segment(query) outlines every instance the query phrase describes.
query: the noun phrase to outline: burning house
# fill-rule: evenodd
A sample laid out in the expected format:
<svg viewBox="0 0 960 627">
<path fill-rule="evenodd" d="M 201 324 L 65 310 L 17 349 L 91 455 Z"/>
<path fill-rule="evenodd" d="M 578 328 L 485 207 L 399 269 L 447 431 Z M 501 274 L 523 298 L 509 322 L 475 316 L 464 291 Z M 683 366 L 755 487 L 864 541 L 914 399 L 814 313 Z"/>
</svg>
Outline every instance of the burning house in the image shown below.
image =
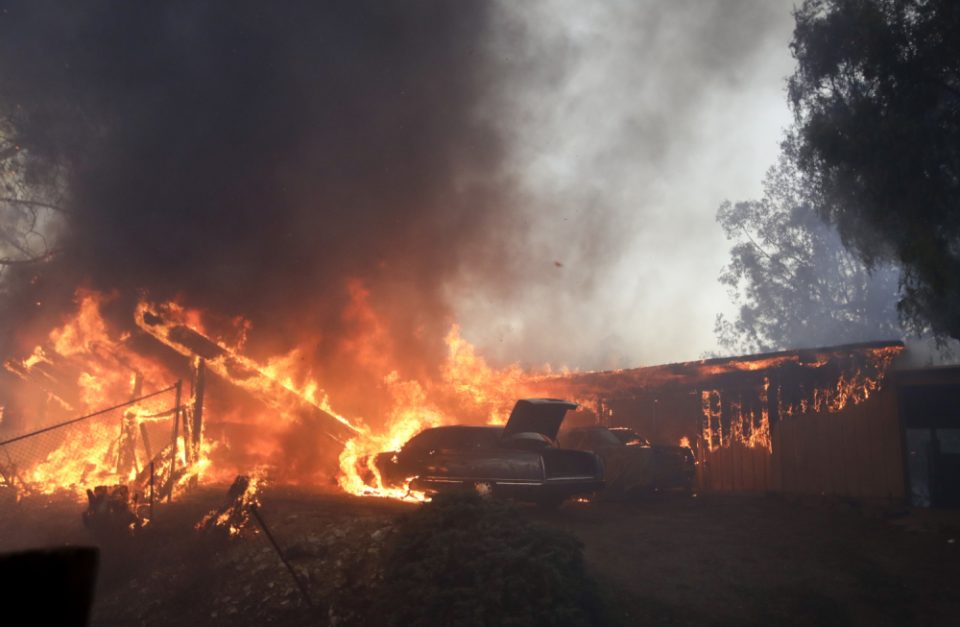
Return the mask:
<svg viewBox="0 0 960 627">
<path fill-rule="evenodd" d="M 625 370 L 567 375 L 553 384 L 577 398 L 592 398 L 596 412 L 583 415 L 583 421 L 633 428 L 656 444 L 684 443 L 694 449 L 698 458 L 698 484 L 705 491 L 826 495 L 893 502 L 906 500 L 915 505 L 955 505 L 958 501 L 958 421 L 957 393 L 960 389 L 960 368 L 909 369 L 898 366 L 905 349 L 901 342 L 880 342 L 707 360 Z"/>
<path fill-rule="evenodd" d="M 702 490 L 777 491 L 894 499 L 904 497 L 903 442 L 928 440 L 905 432 L 898 402 L 923 404 L 889 385 L 891 362 L 902 346 L 882 344 L 699 362 L 605 373 L 555 374 L 489 367 L 452 325 L 469 293 L 497 293 L 505 303 L 525 285 L 546 286 L 541 248 L 529 239 L 540 223 L 527 223 L 507 152 L 511 135 L 498 122 L 503 93 L 491 70 L 505 68 L 486 37 L 502 23 L 493 8 L 351 6 L 333 13 L 307 2 L 265 21 L 259 3 L 233 7 L 229 21 L 214 8 L 195 9 L 185 19 L 174 6 L 115 14 L 107 27 L 95 13 L 37 8 L 29 30 L 4 21 L 4 161 L 15 198 L 2 201 L 24 221 L 38 248 L 6 270 L 2 305 L 4 369 L 0 373 L 0 481 L 19 490 L 76 490 L 131 481 L 142 491 L 151 467 L 166 493 L 194 483 L 229 480 L 263 466 L 279 481 L 339 488 L 353 494 L 408 497 L 362 479 L 356 467 L 377 452 L 394 450 L 418 431 L 441 423 L 502 424 L 517 398 L 554 395 L 595 410 L 580 419 L 633 426 L 654 442 L 689 442 L 699 457 Z M 550 282 L 563 268 L 563 286 L 590 285 L 604 256 L 582 245 L 574 263 L 546 262 Z M 560 309 L 553 303 L 537 317 L 545 321 Z M 383 32 L 411 34 L 385 40 Z"/>
<path fill-rule="evenodd" d="M 0 12 L 0 516 L 3 549 L 90 540 L 105 550 L 102 624 L 370 624 L 397 611 L 396 597 L 430 612 L 432 594 L 466 608 L 452 590 L 499 607 L 510 596 L 534 625 L 559 595 L 594 586 L 562 583 L 539 551 L 518 568 L 507 537 L 630 590 L 628 622 L 674 624 L 768 622 L 820 624 L 844 615 L 849 599 L 876 599 L 877 613 L 849 614 L 849 622 L 871 624 L 894 614 L 882 597 L 903 589 L 900 573 L 866 577 L 885 562 L 911 567 L 938 550 L 897 543 L 881 528 L 860 551 L 833 551 L 848 538 L 833 532 L 873 528 L 833 516 L 840 507 L 796 508 L 793 499 L 725 498 L 726 494 L 776 494 L 924 507 L 960 505 L 960 368 L 908 369 L 901 342 L 869 342 L 604 371 L 613 364 L 662 363 L 715 346 L 827 344 L 897 336 L 896 293 L 910 295 L 910 272 L 872 289 L 856 248 L 798 160 L 793 130 L 757 201 L 715 203 L 750 192 L 778 142 L 785 66 L 792 8 L 780 3 L 616 3 L 582 12 L 545 3 L 378 2 L 80 3 L 6 2 Z M 791 323 L 737 340 L 727 332 L 725 290 L 747 297 L 758 318 Z M 409 532 L 444 544 L 429 553 L 400 536 L 408 511 L 442 511 L 447 497 L 458 503 L 439 526 L 459 533 Z M 379 585 L 407 584 L 418 562 L 385 568 L 406 545 L 438 566 L 434 579 L 391 598 Z M 909 580 L 919 608 L 936 581 L 953 582 L 960 567 Z M 290 587 L 272 585 L 256 536 L 270 543 Z M 580 525 L 577 542 L 533 525 L 529 538 L 515 524 L 529 513 L 562 531 Z M 514 405 L 564 409 L 543 419 L 508 422 Z M 680 493 L 649 508 L 615 503 L 660 489 Z M 501 513 L 508 526 L 460 525 L 482 509 Z M 799 508 L 841 525 L 811 523 L 782 531 Z M 458 461 L 489 452 L 489 475 L 470 474 Z M 620 467 L 578 426 L 626 451 Z M 737 546 L 744 519 L 772 532 Z M 804 552 L 817 540 L 815 569 L 781 559 Z M 470 572 L 477 556 L 494 570 L 488 584 Z M 297 587 L 310 621 L 289 613 Z M 944 264 L 935 274 L 954 287 L 957 274 Z M 513 486 L 564 488 L 539 496 Z M 650 480 L 617 484 L 615 471 Z M 832 576 L 842 561 L 849 564 L 845 582 Z M 717 221 L 734 247 L 723 251 Z M 556 371 L 546 363 L 598 371 Z M 867 208 L 874 189 L 855 197 Z M 868 324 L 881 311 L 885 327 Z"/>
<path fill-rule="evenodd" d="M 129 484 L 133 494 L 170 496 L 175 490 L 200 482 L 221 482 L 260 467 L 282 482 L 338 486 L 351 494 L 423 499 L 405 488 L 386 487 L 368 460 L 379 451 L 393 450 L 423 428 L 452 423 L 502 424 L 516 397 L 549 396 L 574 399 L 582 407 L 567 423 L 630 427 L 656 444 L 688 445 L 697 453 L 697 485 L 701 491 L 827 495 L 894 502 L 908 499 L 916 505 L 942 505 L 956 502 L 955 401 L 959 369 L 898 370 L 903 343 L 885 342 L 716 359 L 616 371 L 552 374 L 490 368 L 454 330 L 447 338 L 448 352 L 440 377 L 430 382 L 399 380 L 395 374 L 382 380 L 394 401 L 375 422 L 337 413 L 320 382 L 300 376 L 280 359 L 264 365 L 205 332 L 198 315 L 172 303 L 154 304 L 142 300 L 134 310 L 135 333 L 112 334 L 100 313 L 105 296 L 79 291 L 77 313 L 21 360 L 8 360 L 3 373 L 6 401 L 1 437 L 3 482 L 21 490 L 74 489 L 79 495 L 99 484 Z"/>
</svg>

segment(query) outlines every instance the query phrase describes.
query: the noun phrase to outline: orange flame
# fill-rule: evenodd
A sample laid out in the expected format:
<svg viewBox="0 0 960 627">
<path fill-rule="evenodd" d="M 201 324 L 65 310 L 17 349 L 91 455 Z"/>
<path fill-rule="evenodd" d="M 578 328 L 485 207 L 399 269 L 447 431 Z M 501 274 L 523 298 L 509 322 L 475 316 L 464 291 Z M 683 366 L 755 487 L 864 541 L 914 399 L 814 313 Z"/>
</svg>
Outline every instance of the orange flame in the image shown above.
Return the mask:
<svg viewBox="0 0 960 627">
<path fill-rule="evenodd" d="M 163 365 L 141 356 L 127 346 L 128 335 L 116 337 L 110 334 L 99 310 L 115 296 L 78 289 L 76 313 L 50 332 L 45 343 L 37 346 L 27 358 L 19 362 L 12 360 L 3 365 L 6 369 L 40 388 L 55 405 L 48 405 L 47 420 L 27 425 L 29 429 L 36 429 L 119 404 L 168 386 L 175 377 Z M 163 432 L 162 423 L 170 424 L 173 392 L 154 396 L 119 410 L 78 422 L 67 428 L 53 430 L 33 440 L 21 440 L 13 450 L 20 477 L 33 491 L 46 494 L 63 489 L 71 490 L 82 499 L 86 489 L 99 485 L 131 482 L 151 463 L 141 434 L 150 431 L 157 437 Z"/>
<path fill-rule="evenodd" d="M 134 314 L 135 326 L 183 357 L 203 356 L 208 370 L 258 402 L 229 398 L 203 408 L 205 424 L 215 426 L 233 420 L 252 427 L 242 439 L 225 430 L 208 429 L 200 439 L 199 451 L 182 428 L 161 463 L 188 470 L 177 476 L 175 490 L 182 490 L 193 481 L 223 481 L 252 467 L 286 463 L 288 441 L 336 458 L 336 483 L 345 493 L 419 501 L 428 497 L 405 486 L 386 486 L 375 463 L 377 454 L 398 451 L 411 437 L 425 428 L 448 424 L 503 424 L 516 399 L 531 396 L 585 396 L 580 405 L 593 406 L 599 396 L 586 387 L 577 388 L 551 372 L 528 372 L 515 365 L 499 368 L 489 365 L 453 323 L 444 337 L 446 354 L 429 374 L 410 375 L 403 367 L 405 357 L 390 336 L 389 326 L 370 303 L 364 286 L 356 281 L 347 284 L 352 301 L 343 315 L 355 331 L 337 340 L 337 347 L 363 368 L 386 400 L 381 415 L 363 416 L 335 408 L 352 406 L 350 395 L 359 393 L 329 386 L 315 376 L 306 345 L 260 361 L 243 353 L 251 324 L 239 317 L 231 322 L 238 334 L 232 342 L 212 335 L 204 326 L 205 314 L 175 302 L 137 304 Z M 130 400 L 140 387 L 143 394 L 162 389 L 178 378 L 159 358 L 147 358 L 132 348 L 131 335 L 113 333 L 100 311 L 115 296 L 79 290 L 76 313 L 50 332 L 47 339 L 22 360 L 4 363 L 6 369 L 40 390 L 49 402 L 47 419 L 31 429 Z M 165 394 L 70 428 L 69 437 L 59 437 L 42 456 L 18 468 L 24 481 L 44 493 L 67 487 L 82 495 L 88 486 L 126 482 L 142 483 L 144 470 L 150 460 L 142 432 L 154 439 L 153 458 L 170 440 L 172 394 Z M 786 405 L 767 377 L 755 405 L 721 397 L 721 391 L 700 387 L 703 417 L 702 445 L 710 450 L 737 442 L 755 448 L 771 448 L 770 411 L 785 417 L 809 411 L 839 411 L 849 404 L 862 402 L 880 387 L 884 371 L 897 350 L 878 349 L 870 353 L 871 363 L 860 369 L 847 369 L 830 386 L 814 389 L 805 397 Z M 800 358 L 790 355 L 704 366 L 706 375 L 771 368 Z M 828 366 L 828 360 L 804 361 L 803 367 L 817 369 Z M 316 481 L 319 477 L 299 468 L 302 482 Z M 184 399 L 186 425 L 194 408 Z M 679 445 L 691 446 L 685 437 Z"/>
<path fill-rule="evenodd" d="M 860 366 L 842 369 L 832 385 L 825 385 L 807 390 L 798 400 L 784 401 L 781 394 L 776 394 L 778 415 L 784 418 L 818 412 L 838 413 L 850 405 L 856 405 L 865 401 L 881 387 L 892 360 L 903 349 L 898 346 L 867 349 L 863 351 L 865 363 Z M 752 448 L 764 448 L 772 452 L 772 439 L 769 412 L 770 378 L 764 377 L 758 400 L 758 407 L 746 410 L 736 398 L 722 402 L 720 390 L 705 390 L 701 392 L 703 421 L 702 434 L 705 445 L 711 451 L 737 442 Z M 766 366 L 797 360 L 797 355 L 785 355 L 770 359 L 747 362 L 747 366 L 762 364 Z M 815 370 L 830 365 L 830 360 L 824 357 L 805 363 L 804 367 Z M 727 424 L 723 422 L 723 403 L 730 409 Z M 735 366 L 739 369 L 752 370 L 756 368 Z"/>
<path fill-rule="evenodd" d="M 453 325 L 446 337 L 447 357 L 441 368 L 441 379 L 426 388 L 416 381 L 402 381 L 394 370 L 383 379 L 394 399 L 394 405 L 383 429 L 378 432 L 365 428 L 346 443 L 340 458 L 339 486 L 347 493 L 364 496 L 376 496 L 423 501 L 425 494 L 409 490 L 409 482 L 399 488 L 386 486 L 374 461 L 377 454 L 396 451 L 414 435 L 425 428 L 463 422 L 463 416 L 443 409 L 427 398 L 453 399 L 452 405 L 470 409 L 470 414 L 483 416 L 487 424 L 504 424 L 514 401 L 523 394 L 528 382 L 527 376 L 515 365 L 502 369 L 491 368 L 476 352 L 474 347 L 461 337 L 458 325 Z"/>
<path fill-rule="evenodd" d="M 373 462 L 378 453 L 398 450 L 412 435 L 427 427 L 467 421 L 503 424 L 512 405 L 533 379 L 516 366 L 499 369 L 491 368 L 461 335 L 458 326 L 453 325 L 445 338 L 448 353 L 435 380 L 403 379 L 396 369 L 389 369 L 380 379 L 392 402 L 385 415 L 375 427 L 359 416 L 347 418 L 335 409 L 327 390 L 304 369 L 305 357 L 299 348 L 261 364 L 238 353 L 234 347 L 208 337 L 199 321 L 201 316 L 174 303 L 158 305 L 142 302 L 137 307 L 135 319 L 139 327 L 183 355 L 193 355 L 195 347 L 187 344 L 201 340 L 185 338 L 186 328 L 207 343 L 207 366 L 217 375 L 250 392 L 277 411 L 283 421 L 294 424 L 297 407 L 313 406 L 345 428 L 327 433 L 341 445 L 337 483 L 346 493 L 423 501 L 425 495 L 404 487 L 387 487 Z M 368 293 L 357 283 L 351 283 L 350 292 L 354 300 L 345 314 L 363 331 L 359 335 L 341 340 L 359 361 L 375 372 L 393 365 L 395 361 L 385 324 L 366 300 Z"/>
</svg>

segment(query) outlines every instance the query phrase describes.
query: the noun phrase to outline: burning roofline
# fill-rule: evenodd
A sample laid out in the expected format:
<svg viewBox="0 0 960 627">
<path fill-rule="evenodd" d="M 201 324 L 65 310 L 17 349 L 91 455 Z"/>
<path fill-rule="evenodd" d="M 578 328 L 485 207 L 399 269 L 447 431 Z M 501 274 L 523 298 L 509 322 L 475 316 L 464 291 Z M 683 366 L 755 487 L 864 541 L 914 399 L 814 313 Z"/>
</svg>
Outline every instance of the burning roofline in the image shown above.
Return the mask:
<svg viewBox="0 0 960 627">
<path fill-rule="evenodd" d="M 853 356 L 874 354 L 890 361 L 905 349 L 904 342 L 897 340 L 889 340 L 804 349 L 795 349 L 731 357 L 724 357 L 616 370 L 566 373 L 544 376 L 539 381 L 550 393 L 555 386 L 580 397 L 620 395 L 627 390 L 650 389 L 673 386 L 708 387 L 719 377 L 736 374 L 753 375 L 759 379 L 765 374 L 789 364 L 812 369 L 834 364 Z"/>
<path fill-rule="evenodd" d="M 633 368 L 579 372 L 559 373 L 545 376 L 543 380 L 556 379 L 572 380 L 581 377 L 587 377 L 609 375 L 623 375 L 664 370 L 678 371 L 684 368 L 701 368 L 715 366 L 752 363 L 760 361 L 770 361 L 775 362 L 766 367 L 773 367 L 789 360 L 800 364 L 814 363 L 820 360 L 812 357 L 832 356 L 848 353 L 878 350 L 893 350 L 899 352 L 905 349 L 904 342 L 897 340 L 866 342 L 812 348 L 802 348 L 737 356 L 712 358 L 682 362 L 674 362 Z M 761 368 L 751 368 L 733 367 L 728 371 L 753 370 L 761 370 Z"/>
<path fill-rule="evenodd" d="M 779 358 L 794 355 L 801 356 L 805 353 L 815 355 L 857 352 L 881 349 L 895 349 L 902 350 L 906 348 L 901 340 L 888 340 L 882 341 L 863 342 L 811 348 L 799 348 L 763 353 L 751 354 L 738 356 L 714 358 L 690 362 L 678 362 L 674 364 L 667 364 L 665 366 L 690 364 L 711 365 L 734 361 L 745 362 Z M 801 363 L 814 360 L 800 359 Z"/>
</svg>

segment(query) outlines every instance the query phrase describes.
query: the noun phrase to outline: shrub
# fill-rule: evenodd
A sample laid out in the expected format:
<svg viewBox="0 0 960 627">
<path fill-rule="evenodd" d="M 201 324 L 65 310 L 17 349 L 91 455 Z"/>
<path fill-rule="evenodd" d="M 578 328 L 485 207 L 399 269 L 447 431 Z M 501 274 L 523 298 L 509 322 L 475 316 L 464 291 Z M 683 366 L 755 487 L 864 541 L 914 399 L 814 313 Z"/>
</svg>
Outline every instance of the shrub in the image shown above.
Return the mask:
<svg viewBox="0 0 960 627">
<path fill-rule="evenodd" d="M 602 622 L 595 583 L 586 574 L 580 541 L 567 533 L 529 523 L 510 504 L 482 499 L 474 493 L 437 495 L 433 501 L 399 520 L 384 548 L 382 578 L 371 608 L 379 622 L 391 625 L 594 625 Z"/>
</svg>

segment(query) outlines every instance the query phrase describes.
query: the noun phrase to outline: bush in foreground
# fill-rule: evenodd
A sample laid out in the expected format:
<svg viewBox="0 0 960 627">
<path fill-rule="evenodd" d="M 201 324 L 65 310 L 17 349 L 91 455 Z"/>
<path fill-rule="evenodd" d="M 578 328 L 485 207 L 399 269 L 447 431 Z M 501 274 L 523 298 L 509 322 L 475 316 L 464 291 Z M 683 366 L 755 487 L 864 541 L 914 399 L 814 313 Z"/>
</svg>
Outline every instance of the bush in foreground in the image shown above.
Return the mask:
<svg viewBox="0 0 960 627">
<path fill-rule="evenodd" d="M 371 608 L 379 619 L 391 625 L 595 625 L 602 622 L 595 584 L 586 573 L 580 541 L 569 534 L 529 523 L 509 504 L 482 499 L 474 493 L 438 495 L 433 501 L 399 520 L 384 548 L 382 578 Z"/>
</svg>

